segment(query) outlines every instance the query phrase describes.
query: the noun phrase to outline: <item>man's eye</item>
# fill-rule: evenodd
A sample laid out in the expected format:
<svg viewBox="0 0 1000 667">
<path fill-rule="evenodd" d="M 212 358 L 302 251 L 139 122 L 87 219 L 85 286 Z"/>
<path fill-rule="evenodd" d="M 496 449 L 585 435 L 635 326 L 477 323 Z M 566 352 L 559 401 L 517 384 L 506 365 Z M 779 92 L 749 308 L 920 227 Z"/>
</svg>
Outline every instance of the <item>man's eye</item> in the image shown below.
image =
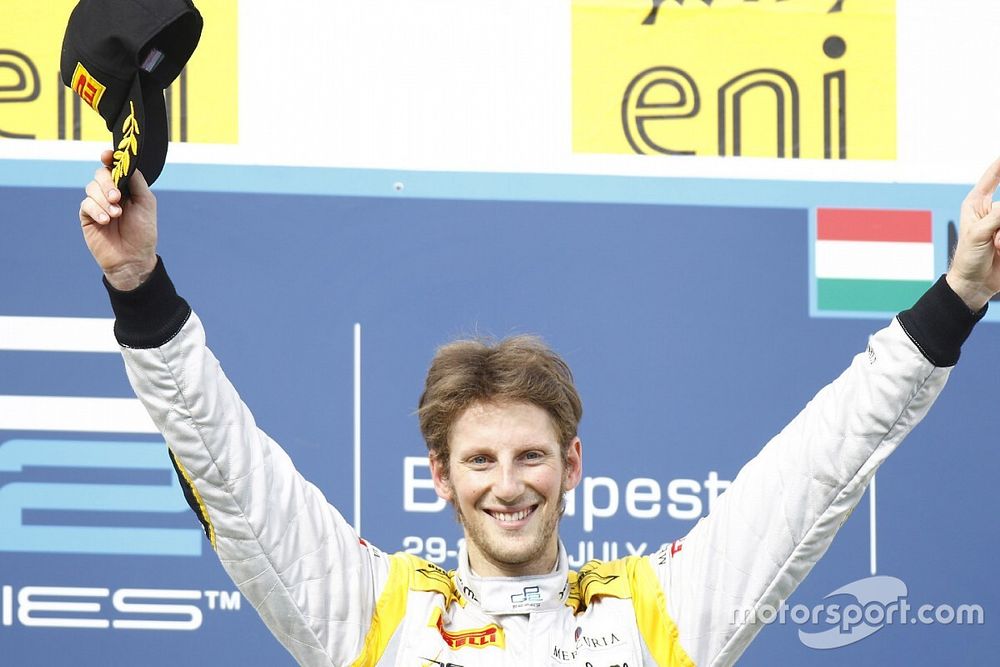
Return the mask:
<svg viewBox="0 0 1000 667">
<path fill-rule="evenodd" d="M 481 455 L 473 457 L 468 461 L 473 465 L 485 465 L 489 460 L 484 456 Z"/>
<path fill-rule="evenodd" d="M 535 460 L 543 458 L 543 453 L 536 451 L 532 451 L 525 454 L 525 458 L 529 460 Z"/>
</svg>

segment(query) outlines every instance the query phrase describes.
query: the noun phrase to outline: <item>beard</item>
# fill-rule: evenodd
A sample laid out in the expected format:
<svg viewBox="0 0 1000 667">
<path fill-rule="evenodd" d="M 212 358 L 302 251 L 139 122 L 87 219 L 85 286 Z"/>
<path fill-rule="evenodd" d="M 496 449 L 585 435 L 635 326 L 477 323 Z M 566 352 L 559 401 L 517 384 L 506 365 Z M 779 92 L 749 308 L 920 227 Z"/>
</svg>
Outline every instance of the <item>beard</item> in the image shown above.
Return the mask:
<svg viewBox="0 0 1000 667">
<path fill-rule="evenodd" d="M 517 534 L 508 534 L 493 524 L 493 519 L 484 512 L 475 508 L 472 509 L 472 516 L 466 517 L 458 503 L 453 503 L 456 519 L 463 527 L 467 543 L 472 543 L 482 556 L 496 566 L 512 568 L 522 567 L 538 560 L 552 558 L 554 563 L 558 548 L 548 553 L 556 543 L 554 539 L 566 505 L 564 495 L 560 494 L 558 504 L 546 499 L 538 504 L 530 524 L 524 531 Z M 452 498 L 457 497 L 452 488 Z"/>
</svg>

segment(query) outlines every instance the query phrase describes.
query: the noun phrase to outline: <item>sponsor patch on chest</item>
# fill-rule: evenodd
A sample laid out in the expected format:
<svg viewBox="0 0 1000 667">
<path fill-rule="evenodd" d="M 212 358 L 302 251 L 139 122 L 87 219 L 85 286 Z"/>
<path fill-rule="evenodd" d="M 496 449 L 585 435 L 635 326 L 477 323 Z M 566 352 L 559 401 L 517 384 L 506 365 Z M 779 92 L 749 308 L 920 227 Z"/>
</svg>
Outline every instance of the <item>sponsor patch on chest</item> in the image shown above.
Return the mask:
<svg viewBox="0 0 1000 667">
<path fill-rule="evenodd" d="M 603 667 L 614 664 L 624 667 L 630 655 L 628 644 L 627 635 L 620 630 L 602 631 L 586 631 L 577 626 L 574 636 L 573 644 L 569 646 L 557 643 L 553 646 L 550 656 L 555 663 L 568 664 L 592 664 L 592 667 Z M 597 662 L 590 661 L 580 662 L 599 655 L 601 659 Z"/>
<path fill-rule="evenodd" d="M 446 629 L 441 609 L 435 609 L 428 625 L 436 628 L 441 637 L 450 649 L 455 650 L 466 648 L 482 648 L 493 646 L 503 649 L 505 645 L 505 637 L 503 628 L 496 624 L 491 624 L 481 627 L 465 629 Z"/>
</svg>

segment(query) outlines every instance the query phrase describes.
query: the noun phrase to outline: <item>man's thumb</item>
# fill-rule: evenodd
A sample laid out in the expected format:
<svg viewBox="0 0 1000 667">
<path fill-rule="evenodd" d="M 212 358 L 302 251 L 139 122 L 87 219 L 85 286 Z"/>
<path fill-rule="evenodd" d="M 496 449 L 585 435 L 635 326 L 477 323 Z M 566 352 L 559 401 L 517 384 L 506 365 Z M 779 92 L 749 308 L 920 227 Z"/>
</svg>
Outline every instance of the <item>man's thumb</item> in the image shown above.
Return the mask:
<svg viewBox="0 0 1000 667">
<path fill-rule="evenodd" d="M 142 202 L 152 196 L 150 188 L 140 170 L 135 170 L 129 181 L 129 190 L 131 198 L 137 201 Z"/>
</svg>

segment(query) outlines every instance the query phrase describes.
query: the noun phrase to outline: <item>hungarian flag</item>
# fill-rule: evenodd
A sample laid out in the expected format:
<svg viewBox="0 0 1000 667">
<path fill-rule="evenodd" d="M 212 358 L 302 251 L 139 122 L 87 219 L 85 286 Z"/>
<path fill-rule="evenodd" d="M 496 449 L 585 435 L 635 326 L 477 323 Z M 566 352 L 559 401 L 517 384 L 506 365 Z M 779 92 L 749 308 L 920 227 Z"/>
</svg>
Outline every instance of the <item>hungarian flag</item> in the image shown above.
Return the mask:
<svg viewBox="0 0 1000 667">
<path fill-rule="evenodd" d="M 816 306 L 819 312 L 851 311 L 895 313 L 911 306 L 935 280 L 931 211 L 818 208 L 814 258 L 817 301 Z"/>
</svg>

